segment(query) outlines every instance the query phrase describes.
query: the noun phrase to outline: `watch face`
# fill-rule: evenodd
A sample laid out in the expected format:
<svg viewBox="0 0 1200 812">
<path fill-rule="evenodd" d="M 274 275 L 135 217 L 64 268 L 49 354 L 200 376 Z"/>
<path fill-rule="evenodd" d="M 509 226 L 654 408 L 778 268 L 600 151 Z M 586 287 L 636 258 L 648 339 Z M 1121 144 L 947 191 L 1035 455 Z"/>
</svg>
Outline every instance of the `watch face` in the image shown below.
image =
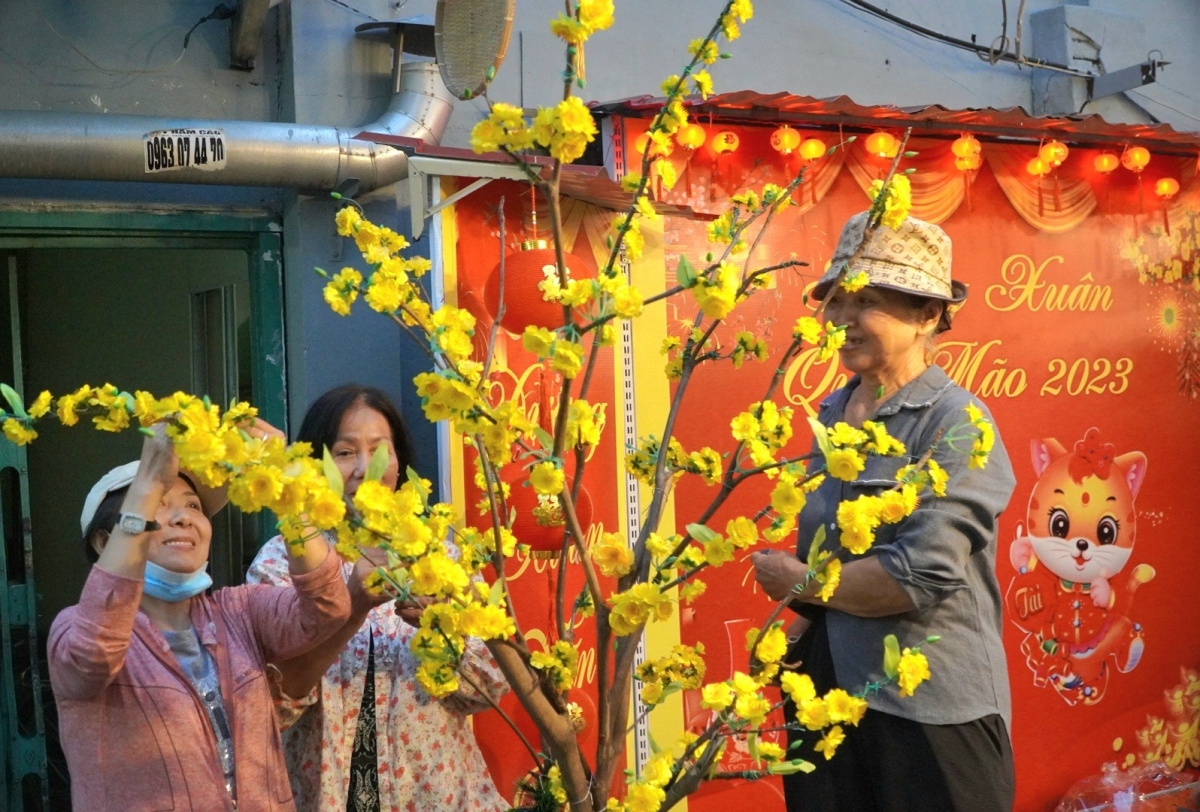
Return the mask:
<svg viewBox="0 0 1200 812">
<path fill-rule="evenodd" d="M 147 520 L 140 516 L 132 514 L 122 514 L 120 522 L 121 529 L 125 532 L 132 535 L 137 535 L 146 531 Z"/>
</svg>

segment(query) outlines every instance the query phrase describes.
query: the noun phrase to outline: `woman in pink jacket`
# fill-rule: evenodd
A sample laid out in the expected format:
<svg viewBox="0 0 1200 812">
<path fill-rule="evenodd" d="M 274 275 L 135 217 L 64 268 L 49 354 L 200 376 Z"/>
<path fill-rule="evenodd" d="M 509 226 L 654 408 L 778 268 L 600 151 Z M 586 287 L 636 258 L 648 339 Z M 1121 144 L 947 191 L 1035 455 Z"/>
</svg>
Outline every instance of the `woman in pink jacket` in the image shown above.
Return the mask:
<svg viewBox="0 0 1200 812">
<path fill-rule="evenodd" d="M 73 809 L 88 812 L 152 810 L 241 810 L 295 810 L 265 668 L 268 661 L 296 656 L 312 648 L 347 620 L 350 605 L 338 558 L 318 533 L 290 563 L 293 588 L 253 585 L 225 588 L 205 595 L 212 515 L 224 505 L 224 494 L 198 487 L 182 472 L 170 442 L 158 431 L 144 442 L 141 460 L 115 468 L 95 485 L 87 498 L 81 519 L 85 544 L 95 560 L 78 604 L 65 610 L 53 622 L 48 643 L 50 676 L 60 715 L 60 734 L 70 771 Z M 248 431 L 257 436 L 278 431 L 260 423 Z"/>
</svg>

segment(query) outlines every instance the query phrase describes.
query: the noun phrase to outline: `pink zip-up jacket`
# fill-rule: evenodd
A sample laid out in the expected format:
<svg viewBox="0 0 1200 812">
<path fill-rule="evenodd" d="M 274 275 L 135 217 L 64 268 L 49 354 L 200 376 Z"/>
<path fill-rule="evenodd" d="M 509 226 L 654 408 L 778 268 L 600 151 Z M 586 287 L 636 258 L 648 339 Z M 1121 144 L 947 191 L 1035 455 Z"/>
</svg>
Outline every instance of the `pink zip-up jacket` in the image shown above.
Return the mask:
<svg viewBox="0 0 1200 812">
<path fill-rule="evenodd" d="M 161 633 L 139 608 L 143 582 L 114 575 L 94 565 L 77 604 L 62 611 L 52 624 L 48 646 L 49 670 L 60 719 L 60 737 L 70 771 L 73 809 L 79 812 L 237 811 L 244 812 L 295 810 L 265 667 L 268 662 L 297 656 L 312 648 L 347 621 L 350 605 L 338 555 L 332 551 L 313 572 L 293 577 L 294 589 L 259 584 L 225 588 L 192 600 L 191 619 L 200 641 L 214 657 L 232 734 L 237 792 L 236 807 L 227 794 L 214 734 L 202 703 Z"/>
</svg>

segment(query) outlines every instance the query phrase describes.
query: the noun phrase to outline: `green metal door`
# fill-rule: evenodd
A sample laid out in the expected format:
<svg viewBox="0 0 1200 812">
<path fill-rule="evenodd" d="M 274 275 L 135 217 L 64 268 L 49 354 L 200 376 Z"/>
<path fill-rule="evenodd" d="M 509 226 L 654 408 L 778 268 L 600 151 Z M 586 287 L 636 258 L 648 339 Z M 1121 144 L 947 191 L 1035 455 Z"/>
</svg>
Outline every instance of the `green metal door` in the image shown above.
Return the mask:
<svg viewBox="0 0 1200 812">
<path fill-rule="evenodd" d="M 0 353 L 0 378 L 11 381 L 28 400 L 45 388 L 57 395 L 86 383 L 113 383 L 130 391 L 141 388 L 163 395 L 181 389 L 210 396 L 217 403 L 247 398 L 259 405 L 264 418 L 286 431 L 280 235 L 268 222 L 206 216 L 126 215 L 114 221 L 103 215 L 60 215 L 38 218 L 36 230 L 19 215 L 0 215 L 0 255 L 7 266 L 8 351 Z M 77 515 L 89 486 L 109 467 L 137 457 L 141 439 L 132 431 L 114 437 L 79 426 L 67 429 L 50 420 L 39 427 L 40 438 L 25 450 L 0 441 L 0 502 L 4 518 L 0 556 L 0 611 L 4 611 L 0 711 L 3 715 L 4 796 L 12 812 L 67 808 L 68 782 L 57 741 L 56 716 L 45 670 L 45 636 L 56 613 L 76 601 L 87 573 Z M 218 587 L 241 582 L 245 566 L 271 527 L 264 519 L 226 510 L 216 518 L 210 570 Z"/>
</svg>

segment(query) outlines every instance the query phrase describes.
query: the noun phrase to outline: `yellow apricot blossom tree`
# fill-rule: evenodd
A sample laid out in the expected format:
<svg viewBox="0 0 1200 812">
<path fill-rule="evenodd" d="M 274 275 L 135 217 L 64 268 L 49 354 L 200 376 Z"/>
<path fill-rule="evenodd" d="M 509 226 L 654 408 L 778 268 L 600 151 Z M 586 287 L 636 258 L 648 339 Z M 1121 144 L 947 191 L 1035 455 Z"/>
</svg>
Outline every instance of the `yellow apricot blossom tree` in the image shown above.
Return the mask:
<svg viewBox="0 0 1200 812">
<path fill-rule="evenodd" d="M 680 645 L 663 657 L 636 663 L 636 651 L 647 624 L 671 619 L 677 602 L 697 600 L 704 588 L 696 576 L 759 543 L 791 540 L 807 496 L 826 476 L 852 482 L 872 455 L 908 458 L 892 489 L 839 505 L 840 545 L 826 545 L 822 528 L 810 546 L 808 578 L 796 591 L 817 580 L 824 601 L 836 591 L 843 559 L 868 552 L 878 527 L 907 518 L 921 500 L 944 495 L 947 477 L 927 449 L 907 449 L 879 423 L 825 425 L 810 419 L 803 444 L 794 436 L 793 411 L 773 401 L 789 363 L 808 345 L 830 360 L 844 341 L 844 328 L 821 320 L 822 304 L 797 322 L 784 352 L 771 359 L 764 341 L 745 331 L 722 347 L 714 333 L 735 308 L 795 261 L 752 270 L 737 257 L 785 205 L 805 177 L 737 195 L 707 231 L 720 250 L 698 267 L 681 258 L 673 286 L 641 292 L 630 285 L 619 259 L 641 255 L 643 223 L 660 217 L 648 192 L 652 173 L 670 188 L 675 179 L 667 144 L 689 120 L 686 96 L 713 91 L 708 69 L 754 13 L 750 0 L 726 1 L 708 35 L 691 42 L 687 66 L 663 84 L 665 102 L 651 123 L 640 171 L 621 179 L 632 203 L 613 223 L 607 260 L 593 279 L 570 279 L 564 259 L 558 182 L 563 165 L 581 157 L 598 130 L 588 109 L 575 94 L 587 39 L 613 25 L 612 0 L 577 0 L 550 27 L 565 44 L 563 99 L 527 121 L 518 107 L 497 103 L 471 133 L 475 150 L 505 152 L 549 202 L 557 275 L 539 285 L 541 297 L 562 306 L 562 326 L 526 328 L 521 343 L 562 378 L 551 432 L 539 428 L 516 399 L 503 399 L 489 383 L 498 326 L 493 328 L 481 358 L 474 355 L 475 317 L 452 305 L 433 306 L 420 280 L 431 268 L 428 258 L 402 255 L 409 242 L 394 230 L 367 221 L 352 200 L 336 214 L 337 233 L 354 240 L 369 271 L 348 267 L 329 277 L 324 299 L 336 313 L 347 314 L 359 298 L 409 332 L 429 353 L 431 368 L 414 379 L 427 419 L 448 422 L 476 452 L 476 483 L 486 496 L 483 527 L 472 527 L 447 504 L 430 502 L 430 484 L 414 473 L 394 492 L 378 481 L 386 459 L 375 460 L 366 480 L 350 498 L 326 450 L 324 465 L 309 446 L 250 438 L 242 428 L 256 413 L 247 403 L 222 411 L 206 399 L 179 393 L 166 397 L 90 384 L 57 398 L 44 391 L 27 407 L 11 387 L 0 387 L 9 404 L 0 424 L 6 437 L 20 445 L 36 440 L 35 422 L 53 414 L 67 426 L 90 414 L 97 429 L 113 431 L 165 421 L 183 464 L 209 486 L 227 486 L 231 501 L 244 511 L 272 510 L 291 544 L 315 532 L 334 534 L 340 554 L 353 560 L 364 546 L 385 550 L 388 563 L 371 575 L 375 584 L 400 596 L 433 597 L 411 642 L 421 684 L 435 698 L 456 690 L 467 637 L 482 638 L 541 736 L 540 747 L 526 743 L 539 765 L 526 790 L 534 809 L 667 810 L 717 772 L 729 741 L 743 736 L 762 769 L 747 777 L 812 770 L 814 766 L 757 737 L 775 704 L 763 690 L 776 681 L 797 708 L 787 727 L 811 732 L 826 760 L 866 710 L 866 697 L 893 682 L 907 696 L 930 674 L 920 641 L 881 640 L 880 681 L 818 695 L 810 678 L 786 667 L 780 603 L 751 639 L 749 662 L 726 681 L 706 683 L 701 648 Z M 614 339 L 616 320 L 638 318 L 647 304 L 675 297 L 694 314 L 686 337 L 667 340 L 665 374 L 673 383 L 672 405 L 660 432 L 643 437 L 626 458 L 626 469 L 653 490 L 637 539 L 607 533 L 589 547 L 577 507 L 588 454 L 601 440 L 600 404 L 588 401 L 593 368 Z M 552 641 L 539 651 L 528 644 L 505 572 L 521 540 L 514 535 L 510 491 L 499 471 L 514 460 L 528 471 L 528 485 L 562 515 L 562 555 L 560 567 L 581 566 L 587 588 L 572 605 L 557 601 Z M 776 365 L 766 390 L 703 448 L 685 449 L 672 433 L 691 379 L 701 365 L 751 360 Z M 699 689 L 712 722 L 659 751 L 617 791 L 635 681 L 650 711 L 676 690 Z M 580 658 L 574 630 L 580 617 L 593 617 L 597 637 L 598 744 L 585 753 L 578 735 L 578 708 L 567 699 Z M 886 177 L 876 183 L 867 233 L 901 224 L 911 203 L 908 181 L 897 169 L 903 146 Z M 719 487 L 710 504 L 680 529 L 662 525 L 672 484 L 686 475 Z M 969 410 L 961 424 L 939 440 L 984 466 L 995 435 L 981 413 Z M 736 488 L 757 476 L 773 480 L 768 503 L 755 514 L 708 526 Z M 845 265 L 838 282 L 851 291 L 868 283 L 864 274 L 847 274 Z M 549 152 L 551 165 L 526 160 L 534 149 Z M 616 578 L 616 590 L 605 592 L 600 575 Z"/>
</svg>

